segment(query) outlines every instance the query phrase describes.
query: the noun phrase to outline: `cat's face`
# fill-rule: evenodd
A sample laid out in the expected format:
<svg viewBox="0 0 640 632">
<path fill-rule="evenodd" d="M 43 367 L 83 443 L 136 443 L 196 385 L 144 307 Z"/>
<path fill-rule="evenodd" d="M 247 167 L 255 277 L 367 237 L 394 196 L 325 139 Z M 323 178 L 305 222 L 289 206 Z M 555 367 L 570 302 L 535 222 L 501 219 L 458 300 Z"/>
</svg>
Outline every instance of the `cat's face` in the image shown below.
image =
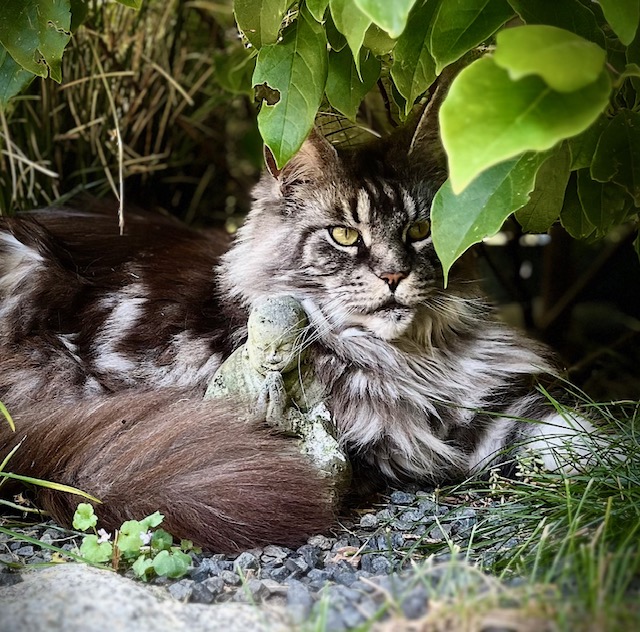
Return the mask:
<svg viewBox="0 0 640 632">
<path fill-rule="evenodd" d="M 432 243 L 429 218 L 433 187 L 414 178 L 404 180 L 403 174 L 384 165 L 377 157 L 359 154 L 340 158 L 328 144 L 318 147 L 317 139 L 314 145 L 304 147 L 300 155 L 280 173 L 265 177 L 257 189 L 256 204 L 225 263 L 226 285 L 248 305 L 266 295 L 290 294 L 301 301 L 310 301 L 336 329 L 358 326 L 385 340 L 397 339 L 410 327 L 421 307 L 437 300 L 442 291 L 442 275 Z"/>
</svg>

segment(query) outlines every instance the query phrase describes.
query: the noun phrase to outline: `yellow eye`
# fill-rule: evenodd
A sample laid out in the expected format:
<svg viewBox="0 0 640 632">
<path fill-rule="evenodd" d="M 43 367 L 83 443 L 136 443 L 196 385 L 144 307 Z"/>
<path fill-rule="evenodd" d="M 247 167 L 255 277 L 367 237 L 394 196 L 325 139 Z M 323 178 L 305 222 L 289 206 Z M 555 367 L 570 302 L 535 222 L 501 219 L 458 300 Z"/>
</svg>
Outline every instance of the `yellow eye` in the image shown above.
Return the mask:
<svg viewBox="0 0 640 632">
<path fill-rule="evenodd" d="M 353 246 L 359 241 L 360 235 L 358 231 L 352 228 L 339 226 L 331 228 L 329 230 L 330 235 L 337 244 L 344 246 Z"/>
<path fill-rule="evenodd" d="M 411 241 L 419 241 L 424 239 L 428 237 L 430 233 L 430 222 L 426 221 L 418 221 L 409 226 L 407 233 L 408 239 Z"/>
</svg>

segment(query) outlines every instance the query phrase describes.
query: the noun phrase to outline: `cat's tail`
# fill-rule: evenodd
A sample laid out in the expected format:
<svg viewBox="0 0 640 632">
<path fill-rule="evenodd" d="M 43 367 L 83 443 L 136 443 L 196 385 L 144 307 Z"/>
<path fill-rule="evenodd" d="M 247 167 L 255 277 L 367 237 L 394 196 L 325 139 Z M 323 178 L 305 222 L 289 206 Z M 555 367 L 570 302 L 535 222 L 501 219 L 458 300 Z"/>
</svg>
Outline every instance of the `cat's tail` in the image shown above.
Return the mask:
<svg viewBox="0 0 640 632">
<path fill-rule="evenodd" d="M 333 522 L 331 491 L 296 449 L 293 440 L 273 435 L 266 429 L 238 419 L 230 403 L 181 399 L 177 392 L 130 392 L 67 405 L 45 402 L 13 413 L 16 429 L 13 434 L 0 418 L 0 460 L 13 446 L 23 441 L 7 465 L 6 471 L 71 485 L 95 496 L 103 502 L 95 507 L 100 526 L 113 531 L 126 519 L 139 519 L 158 510 L 165 516 L 163 527 L 177 537 L 188 539 L 210 550 L 225 552 L 273 543 L 291 546 L 301 543 L 310 535 L 326 530 Z M 84 500 L 78 496 L 36 487 L 37 502 L 62 524 L 69 525 L 77 504 Z"/>
</svg>

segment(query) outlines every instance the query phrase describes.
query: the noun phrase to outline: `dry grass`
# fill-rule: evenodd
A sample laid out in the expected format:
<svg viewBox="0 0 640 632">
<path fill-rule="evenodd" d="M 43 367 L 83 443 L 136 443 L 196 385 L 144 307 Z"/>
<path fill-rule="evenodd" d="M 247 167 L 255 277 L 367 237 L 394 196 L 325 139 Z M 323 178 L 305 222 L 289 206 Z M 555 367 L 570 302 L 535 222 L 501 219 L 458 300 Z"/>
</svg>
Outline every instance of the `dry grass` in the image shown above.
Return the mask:
<svg viewBox="0 0 640 632">
<path fill-rule="evenodd" d="M 4 213 L 54 203 L 85 189 L 98 196 L 110 195 L 170 211 L 188 221 L 221 221 L 244 212 L 248 204 L 247 193 L 259 167 L 260 145 L 254 122 L 255 111 L 248 96 L 225 92 L 217 80 L 222 51 L 242 48 L 233 25 L 229 1 L 219 2 L 172 0 L 166 3 L 145 3 L 139 13 L 111 3 L 93 9 L 86 24 L 76 32 L 63 60 L 63 84 L 36 80 L 26 94 L 17 98 L 11 110 L 0 118 L 0 211 Z"/>
</svg>

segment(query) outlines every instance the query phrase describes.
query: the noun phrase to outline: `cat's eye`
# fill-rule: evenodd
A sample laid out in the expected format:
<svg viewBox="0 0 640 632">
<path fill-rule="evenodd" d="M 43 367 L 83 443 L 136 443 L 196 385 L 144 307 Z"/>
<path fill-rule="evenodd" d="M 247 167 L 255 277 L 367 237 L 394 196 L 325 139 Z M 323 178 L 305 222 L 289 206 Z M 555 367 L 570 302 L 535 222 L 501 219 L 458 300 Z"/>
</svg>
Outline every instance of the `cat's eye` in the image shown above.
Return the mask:
<svg viewBox="0 0 640 632">
<path fill-rule="evenodd" d="M 342 246 L 355 246 L 360 239 L 360 234 L 357 230 L 347 227 L 339 226 L 337 227 L 333 227 L 329 229 L 329 234 L 336 243 Z"/>
<path fill-rule="evenodd" d="M 417 221 L 410 225 L 407 232 L 407 236 L 409 241 L 419 241 L 424 239 L 428 237 L 430 233 L 430 223 L 425 220 L 421 221 Z"/>
</svg>

